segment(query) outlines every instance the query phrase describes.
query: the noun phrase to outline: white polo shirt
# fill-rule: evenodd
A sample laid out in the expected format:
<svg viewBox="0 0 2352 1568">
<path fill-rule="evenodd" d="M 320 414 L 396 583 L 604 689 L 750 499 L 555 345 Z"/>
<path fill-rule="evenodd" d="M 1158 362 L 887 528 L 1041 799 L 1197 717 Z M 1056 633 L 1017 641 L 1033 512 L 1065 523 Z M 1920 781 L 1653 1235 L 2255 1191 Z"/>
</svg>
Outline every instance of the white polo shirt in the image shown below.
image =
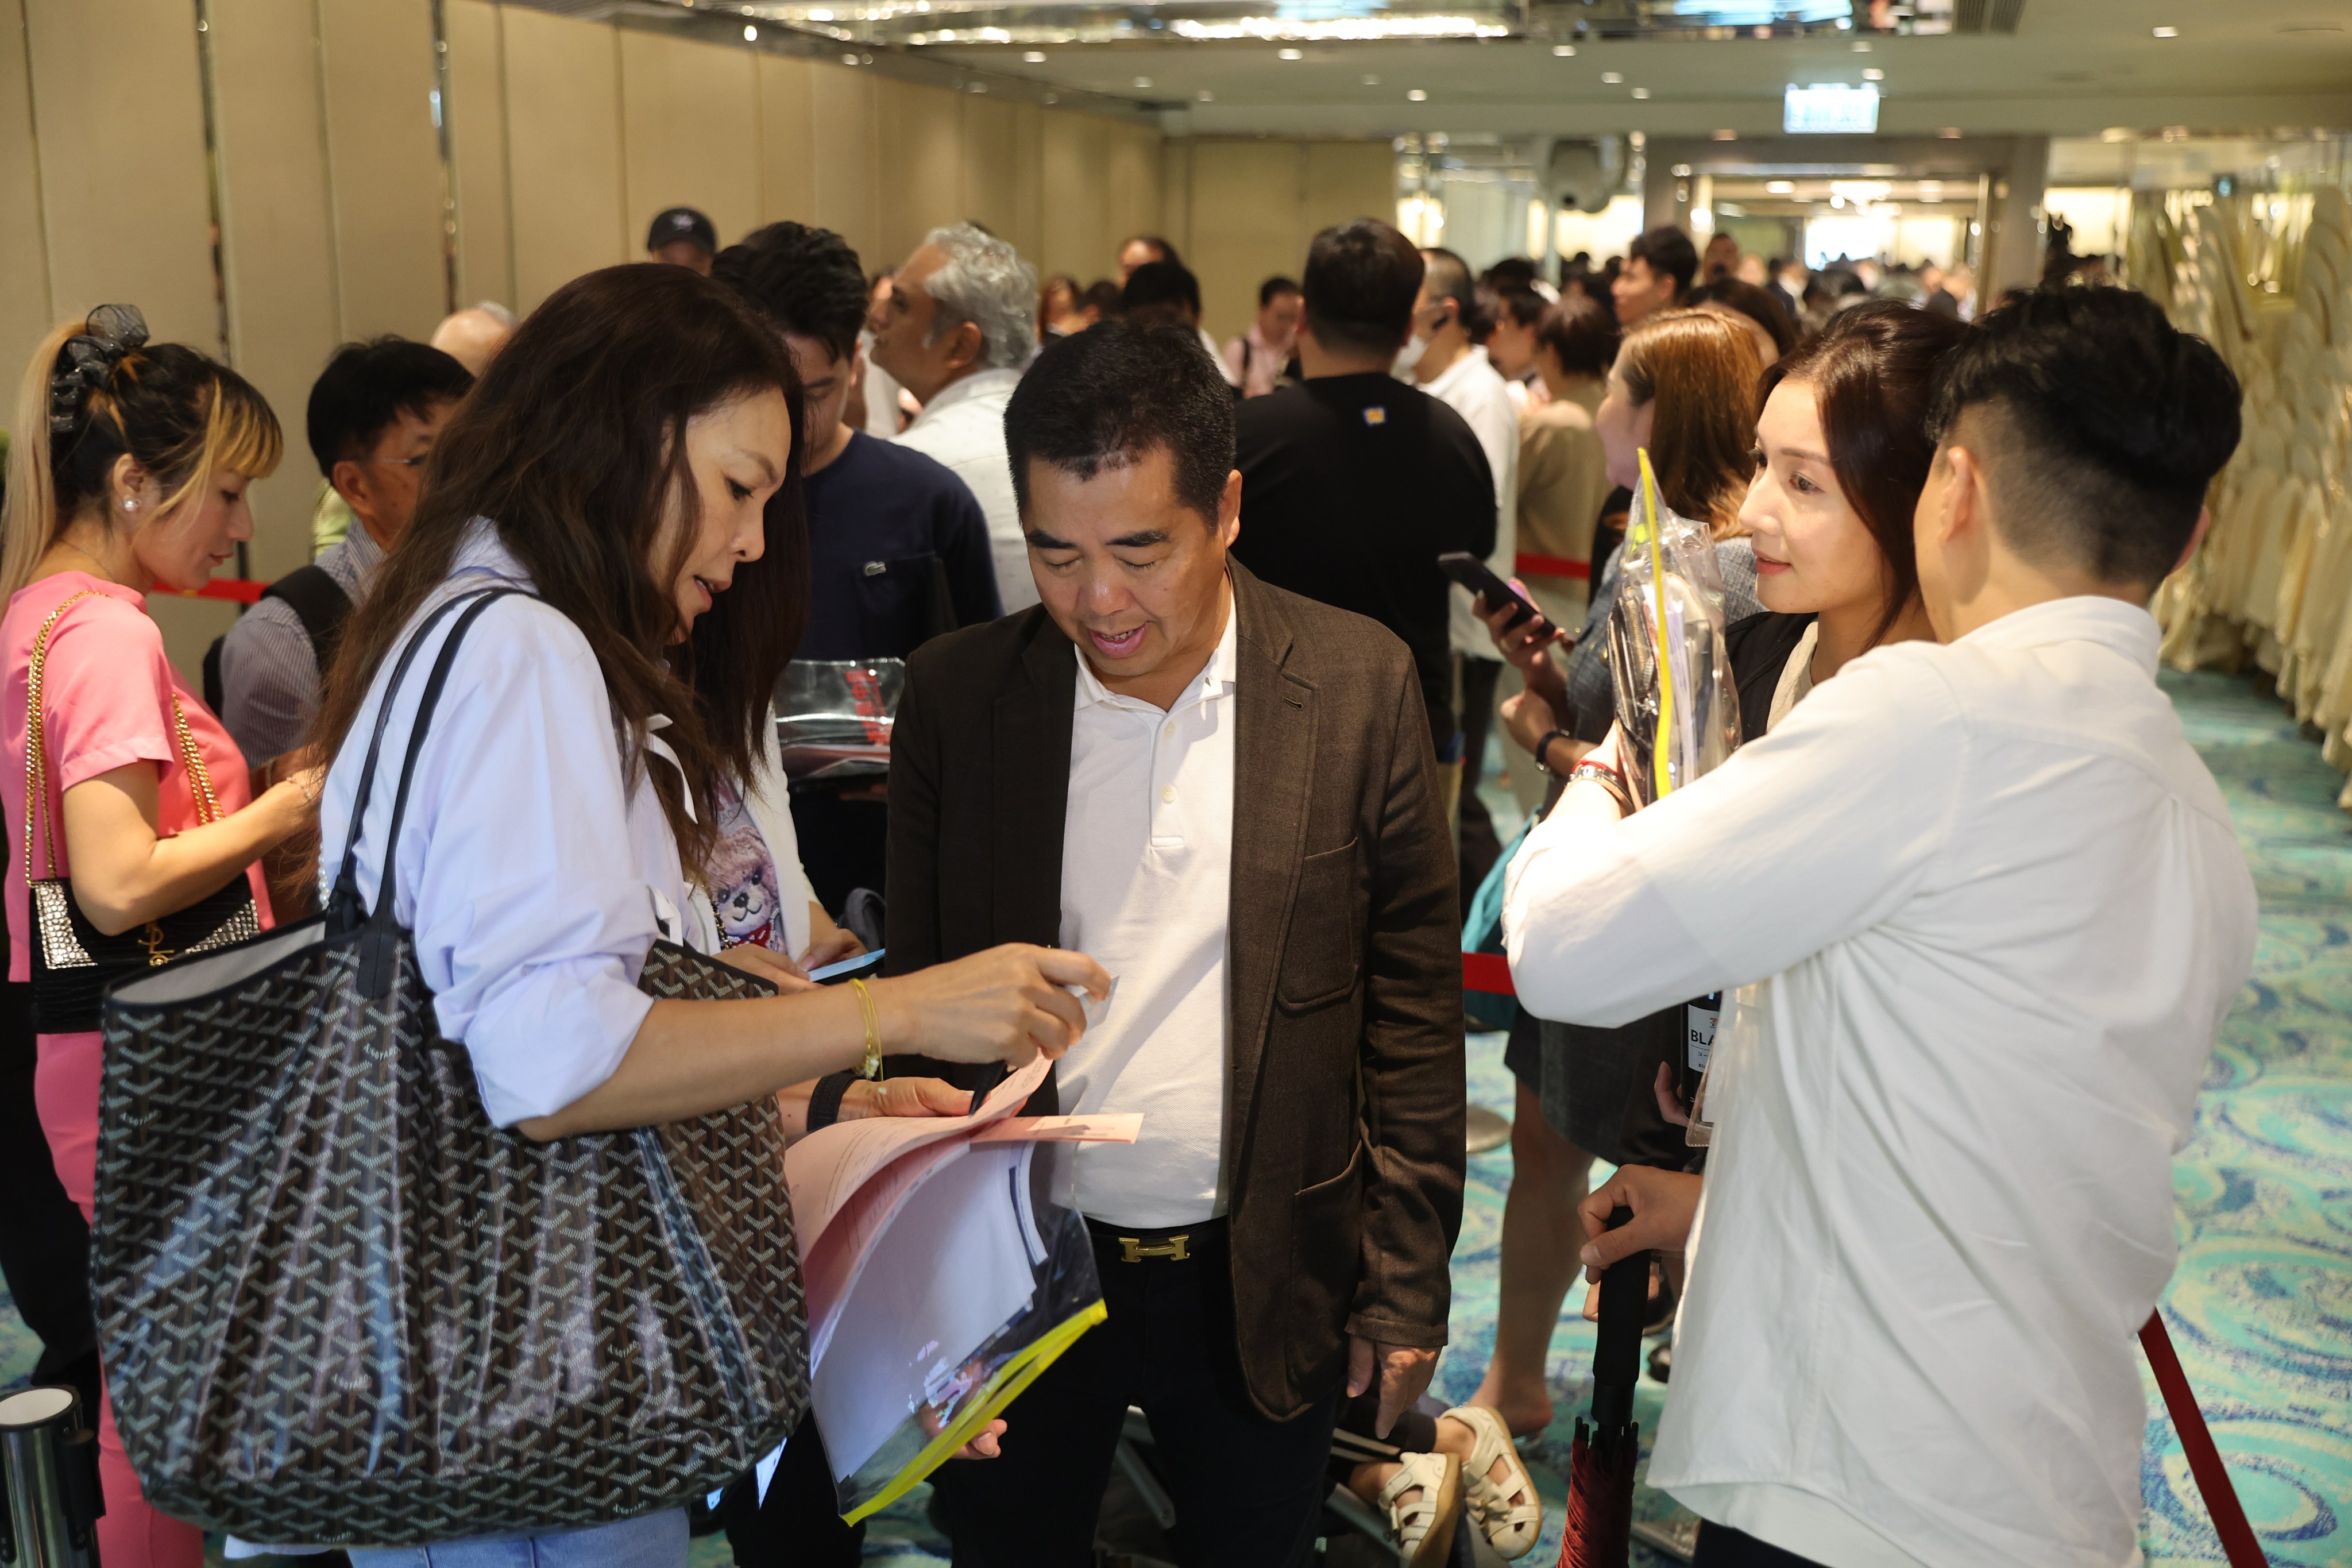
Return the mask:
<svg viewBox="0 0 2352 1568">
<path fill-rule="evenodd" d="M 1168 710 L 1107 689 L 1074 646 L 1078 666 L 1063 853 L 1060 945 L 1093 955 L 1118 983 L 1109 1012 L 1058 1063 L 1064 1108 L 1073 1112 L 1144 1112 L 1136 1144 L 1078 1144 L 1076 1158 L 1076 1207 L 1108 1223 L 1160 1229 L 1203 1221 L 1224 1212 L 1221 1171 L 1228 1078 L 1227 944 L 1234 768 L 1236 618 L 1228 587 L 1223 633 L 1209 662 Z"/>
<path fill-rule="evenodd" d="M 2155 680 L 2159 628 L 2144 610 L 2111 598 L 2074 596 L 2016 611 L 1947 646 L 1906 641 L 1857 658 L 1713 773 L 1615 826 L 1557 814 L 1533 832 L 1509 874 L 1507 944 L 1520 998 L 1541 1017 L 1615 1026 L 1722 985 L 1743 987 L 1716 1044 L 1707 1104 L 1717 1126 L 1677 1331 L 1675 1375 L 1648 1477 L 1699 1514 L 1833 1568 L 2116 1568 L 2137 1563 L 2145 1409 L 2135 1339 L 2175 1266 L 2171 1157 L 2185 1141 L 2213 1039 L 2252 968 L 2256 898 L 2222 798 Z"/>
<path fill-rule="evenodd" d="M 1517 468 L 1520 445 L 1518 414 L 1504 378 L 1492 365 L 1484 348 L 1473 345 L 1421 391 L 1452 407 L 1469 425 L 1487 458 L 1495 489 L 1497 515 L 1495 546 L 1486 563 L 1507 582 L 1516 572 Z M 1490 636 L 1471 610 L 1471 595 L 1456 584 L 1450 589 L 1449 635 L 1454 652 L 1491 661 L 1497 658 Z"/>
</svg>

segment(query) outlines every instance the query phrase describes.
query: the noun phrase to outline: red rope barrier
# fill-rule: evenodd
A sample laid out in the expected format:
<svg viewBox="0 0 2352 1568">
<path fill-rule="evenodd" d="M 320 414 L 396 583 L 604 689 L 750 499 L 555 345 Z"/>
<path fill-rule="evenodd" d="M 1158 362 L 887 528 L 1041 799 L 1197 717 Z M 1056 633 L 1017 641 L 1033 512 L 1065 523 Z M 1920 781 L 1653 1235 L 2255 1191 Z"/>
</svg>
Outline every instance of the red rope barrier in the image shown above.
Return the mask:
<svg viewBox="0 0 2352 1568">
<path fill-rule="evenodd" d="M 164 591 L 180 593 L 180 596 L 223 600 L 250 606 L 259 601 L 268 584 L 260 581 L 239 578 L 215 578 L 207 582 L 204 587 L 192 593 L 185 593 L 175 590 Z"/>
<path fill-rule="evenodd" d="M 1496 994 L 1515 995 L 1507 958 L 1503 954 L 1465 952 L 1462 953 L 1464 987 L 1467 990 Z"/>
<path fill-rule="evenodd" d="M 1563 558 L 1522 552 L 1515 555 L 1515 571 L 1522 576 L 1532 575 L 1570 578 L 1589 581 L 1591 576 L 1590 563 Z"/>
<path fill-rule="evenodd" d="M 2267 1568 L 2268 1560 L 2252 1530 L 2206 1423 L 2159 1311 L 2153 1314 L 2138 1333 L 2200 1492 L 2232 1568 Z"/>
</svg>

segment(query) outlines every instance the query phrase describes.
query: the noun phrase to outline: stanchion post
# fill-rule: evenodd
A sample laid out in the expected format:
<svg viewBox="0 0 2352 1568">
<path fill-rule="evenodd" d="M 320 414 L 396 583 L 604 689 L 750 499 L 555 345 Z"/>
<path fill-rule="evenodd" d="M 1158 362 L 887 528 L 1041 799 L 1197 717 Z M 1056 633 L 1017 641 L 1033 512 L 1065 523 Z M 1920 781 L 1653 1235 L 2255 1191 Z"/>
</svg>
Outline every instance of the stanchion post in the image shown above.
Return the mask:
<svg viewBox="0 0 2352 1568">
<path fill-rule="evenodd" d="M 5 1471 L 5 1520 L 0 1520 L 0 1561 L 14 1568 L 100 1568 L 95 1526 L 104 1509 L 97 1474 L 95 1433 L 82 1421 L 78 1393 L 68 1387 L 44 1386 L 23 1390 L 0 1400 L 0 1471 Z"/>
</svg>

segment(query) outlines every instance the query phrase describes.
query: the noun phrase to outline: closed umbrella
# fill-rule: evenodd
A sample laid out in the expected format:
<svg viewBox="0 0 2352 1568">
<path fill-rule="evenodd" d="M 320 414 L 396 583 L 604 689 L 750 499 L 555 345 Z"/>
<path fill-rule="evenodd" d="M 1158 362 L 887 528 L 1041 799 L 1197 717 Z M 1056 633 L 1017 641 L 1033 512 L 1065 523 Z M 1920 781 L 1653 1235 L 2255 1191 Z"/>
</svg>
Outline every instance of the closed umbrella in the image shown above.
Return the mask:
<svg viewBox="0 0 2352 1568">
<path fill-rule="evenodd" d="M 1601 1281 L 1591 1419 L 1576 1422 L 1559 1568 L 1627 1568 L 1639 1428 L 1633 1418 L 1633 1403 L 1653 1254 L 1645 1251 L 1627 1256 L 1606 1269 Z M 1620 1205 L 1611 1215 L 1609 1228 L 1613 1229 L 1632 1219 L 1631 1208 Z"/>
</svg>

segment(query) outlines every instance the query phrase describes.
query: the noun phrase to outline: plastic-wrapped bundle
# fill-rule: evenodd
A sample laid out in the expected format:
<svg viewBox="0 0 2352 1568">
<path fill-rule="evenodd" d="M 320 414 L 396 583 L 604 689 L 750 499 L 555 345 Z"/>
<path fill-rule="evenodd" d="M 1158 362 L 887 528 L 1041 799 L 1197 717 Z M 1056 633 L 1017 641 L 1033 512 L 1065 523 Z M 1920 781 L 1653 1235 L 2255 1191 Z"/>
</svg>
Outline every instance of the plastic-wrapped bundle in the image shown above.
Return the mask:
<svg viewBox="0 0 2352 1568">
<path fill-rule="evenodd" d="M 1611 662 L 1626 784 L 1637 805 L 1646 805 L 1703 775 L 1727 759 L 1740 741 L 1738 698 L 1725 642 L 1724 589 L 1709 530 L 1663 505 L 1646 449 L 1640 452 L 1640 484 L 1628 520 L 1614 607 L 1609 622 Z"/>
<path fill-rule="evenodd" d="M 879 658 L 862 661 L 793 660 L 777 684 L 774 704 L 783 768 L 789 779 L 833 782 L 887 774 L 895 711 L 906 680 L 903 659 Z"/>
</svg>

